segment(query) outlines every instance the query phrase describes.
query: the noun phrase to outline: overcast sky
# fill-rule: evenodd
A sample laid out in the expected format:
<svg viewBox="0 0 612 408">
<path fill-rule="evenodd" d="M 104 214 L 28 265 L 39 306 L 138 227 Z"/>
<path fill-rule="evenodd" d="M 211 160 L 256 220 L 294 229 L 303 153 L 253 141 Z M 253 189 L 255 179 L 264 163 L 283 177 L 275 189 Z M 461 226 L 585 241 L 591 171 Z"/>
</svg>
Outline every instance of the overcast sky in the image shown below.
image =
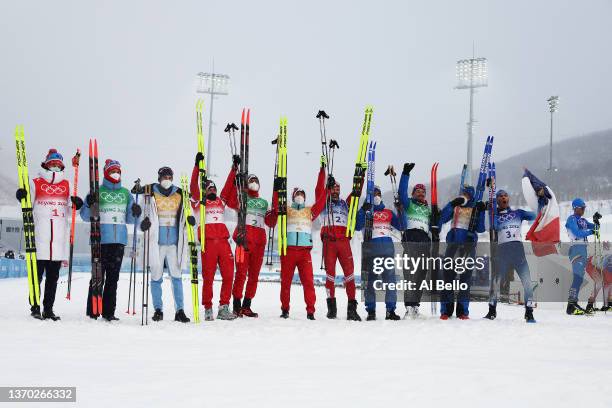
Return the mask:
<svg viewBox="0 0 612 408">
<path fill-rule="evenodd" d="M 327 133 L 341 144 L 335 174 L 348 192 L 365 104 L 375 105 L 371 136 L 378 141 L 377 162 L 379 184 L 386 185 L 382 173 L 387 164 L 416 161 L 414 182 L 427 180 L 432 161 L 440 161 L 440 177 L 458 172 L 465 159 L 466 122 L 468 115 L 468 92 L 455 90 L 455 60 L 472 56 L 472 42 L 476 43 L 476 54 L 489 59 L 489 86 L 476 94 L 475 162 L 479 159 L 486 134 L 496 135 L 494 155 L 498 160 L 548 142 L 547 97 L 557 93 L 561 98 L 555 125 L 560 139 L 612 126 L 610 110 L 612 55 L 610 51 L 612 2 L 608 1 L 319 1 L 15 1 L 0 4 L 0 123 L 4 137 L 0 143 L 3 172 L 15 172 L 12 134 L 15 123 L 25 124 L 30 161 L 37 164 L 50 146 L 70 157 L 77 146 L 86 151 L 88 137 L 98 137 L 103 158 L 112 157 L 123 163 L 125 180 L 155 181 L 157 167 L 170 164 L 177 172 L 190 170 L 196 149 L 194 110 L 195 73 L 212 69 L 231 76 L 230 95 L 216 99 L 212 159 L 218 183 L 228 172 L 230 155 L 227 139 L 222 131 L 228 121 L 238 122 L 242 106 L 252 108 L 251 170 L 260 175 L 266 195 L 271 191 L 274 151 L 269 142 L 275 137 L 280 114 L 288 116 L 288 183 L 313 191 L 320 147 L 316 110 L 325 109 L 330 115 Z"/>
</svg>

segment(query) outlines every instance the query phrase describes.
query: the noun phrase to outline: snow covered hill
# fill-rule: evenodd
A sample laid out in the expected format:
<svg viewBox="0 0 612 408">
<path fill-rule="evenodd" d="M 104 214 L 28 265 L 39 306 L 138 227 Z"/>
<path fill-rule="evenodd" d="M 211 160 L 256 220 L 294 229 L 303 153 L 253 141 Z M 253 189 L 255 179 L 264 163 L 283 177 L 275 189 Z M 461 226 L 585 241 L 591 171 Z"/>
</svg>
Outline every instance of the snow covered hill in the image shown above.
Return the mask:
<svg viewBox="0 0 612 408">
<path fill-rule="evenodd" d="M 172 299 L 169 282 L 164 282 L 165 321 L 140 327 L 140 307 L 136 316 L 125 315 L 128 285 L 127 275 L 119 283 L 118 322 L 93 321 L 83 316 L 88 274 L 76 274 L 73 284 L 73 300 L 64 300 L 65 282 L 59 285 L 55 311 L 63 317 L 61 322 L 37 321 L 28 316 L 25 279 L 0 280 L 0 296 L 3 300 L 0 318 L 2 361 L 0 384 L 15 386 L 53 385 L 77 387 L 77 403 L 52 405 L 71 407 L 284 407 L 354 407 L 404 405 L 434 407 L 512 407 L 523 406 L 608 408 L 610 403 L 607 379 L 612 360 L 609 350 L 612 314 L 598 314 L 592 318 L 567 316 L 563 312 L 563 306 L 543 305 L 534 311 L 538 324 L 524 324 L 521 307 L 500 304 L 497 321 L 482 320 L 487 304 L 474 304 L 470 321 L 449 320 L 445 322 L 429 315 L 429 305 L 424 305 L 425 320 L 350 322 L 345 321 L 346 301 L 343 292 L 338 296 L 339 320 L 331 321 L 324 318 L 324 288 L 317 288 L 317 321 L 306 321 L 300 286 L 293 286 L 291 318 L 286 321 L 279 318 L 279 285 L 274 283 L 261 283 L 253 305 L 261 318 L 182 325 L 173 321 Z M 184 280 L 186 304 L 190 303 L 189 281 Z M 215 300 L 220 291 L 215 284 Z"/>
</svg>

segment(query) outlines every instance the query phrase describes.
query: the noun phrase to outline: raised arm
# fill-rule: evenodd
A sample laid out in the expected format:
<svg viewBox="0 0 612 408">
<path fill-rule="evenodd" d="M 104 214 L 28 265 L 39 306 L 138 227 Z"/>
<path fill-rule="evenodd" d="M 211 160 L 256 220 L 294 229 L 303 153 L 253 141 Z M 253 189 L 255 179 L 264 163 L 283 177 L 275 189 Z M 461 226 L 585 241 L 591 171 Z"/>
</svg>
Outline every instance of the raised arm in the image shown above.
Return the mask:
<svg viewBox="0 0 612 408">
<path fill-rule="evenodd" d="M 325 207 L 327 195 L 327 190 L 323 187 L 322 191 L 323 192 L 315 195 L 315 202 L 311 209 L 311 215 L 313 220 L 316 219 Z M 324 186 L 325 180 L 325 170 L 322 166 L 319 171 L 317 182 L 317 187 L 315 191 L 319 188 L 319 184 L 320 185 Z"/>
</svg>

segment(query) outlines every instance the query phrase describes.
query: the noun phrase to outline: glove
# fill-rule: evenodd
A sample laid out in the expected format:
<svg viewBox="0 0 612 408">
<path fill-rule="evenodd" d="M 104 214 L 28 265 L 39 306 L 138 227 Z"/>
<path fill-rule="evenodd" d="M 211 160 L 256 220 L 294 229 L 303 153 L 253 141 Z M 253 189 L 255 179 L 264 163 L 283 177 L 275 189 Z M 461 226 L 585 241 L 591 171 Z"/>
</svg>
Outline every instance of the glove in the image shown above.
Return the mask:
<svg viewBox="0 0 612 408">
<path fill-rule="evenodd" d="M 23 199 L 25 199 L 27 196 L 27 192 L 25 189 L 21 188 L 20 188 L 17 190 L 15 195 L 17 200 L 20 201 Z"/>
<path fill-rule="evenodd" d="M 132 215 L 134 218 L 138 218 L 141 216 L 142 212 L 142 209 L 139 204 L 133 203 L 132 208 L 131 206 Z"/>
<path fill-rule="evenodd" d="M 491 203 L 492 202 L 488 201 L 486 202 L 485 203 L 485 209 L 487 210 L 491 210 L 492 206 L 491 207 Z"/>
<path fill-rule="evenodd" d="M 596 212 L 593 216 L 593 223 L 597 225 L 598 227 L 600 224 L 600 220 L 602 217 L 602 215 L 600 213 Z"/>
<path fill-rule="evenodd" d="M 278 191 L 284 187 L 284 184 L 282 179 L 278 177 L 274 179 L 274 190 L 277 191 Z"/>
<path fill-rule="evenodd" d="M 334 188 L 334 187 L 336 184 L 335 178 L 331 175 L 328 175 L 327 184 L 327 188 L 330 189 Z"/>
<path fill-rule="evenodd" d="M 404 163 L 403 170 L 402 174 L 407 175 L 409 175 L 411 171 L 415 166 L 415 163 Z"/>
<path fill-rule="evenodd" d="M 198 152 L 195 157 L 195 166 L 198 167 L 199 167 L 200 162 L 204 160 L 204 156 L 202 152 Z"/>
<path fill-rule="evenodd" d="M 478 201 L 477 203 L 476 201 L 475 207 L 478 211 L 482 212 L 482 211 L 486 210 L 487 206 L 484 202 L 480 201 Z"/>
<path fill-rule="evenodd" d="M 83 201 L 80 197 L 76 196 L 71 196 L 70 198 L 76 209 L 76 210 L 80 210 L 83 205 Z"/>
<path fill-rule="evenodd" d="M 151 223 L 149 217 L 145 217 L 140 226 L 141 230 L 144 232 L 150 229 L 151 225 Z"/>
<path fill-rule="evenodd" d="M 241 160 L 240 156 L 236 155 L 233 155 L 232 158 L 232 164 L 234 168 L 238 168 L 241 162 Z"/>
<path fill-rule="evenodd" d="M 366 212 L 371 210 L 372 206 L 372 204 L 367 202 L 363 202 L 365 203 L 362 206 L 363 211 L 365 211 Z"/>
<path fill-rule="evenodd" d="M 90 207 L 92 206 L 94 202 L 94 198 L 92 194 L 90 193 L 88 194 L 87 195 L 85 201 L 86 202 L 88 207 Z"/>
<path fill-rule="evenodd" d="M 465 197 L 457 197 L 450 202 L 450 203 L 453 208 L 459 206 L 463 205 L 466 202 Z"/>
<path fill-rule="evenodd" d="M 490 177 L 486 179 L 486 186 L 490 188 L 492 184 L 492 178 Z"/>
<path fill-rule="evenodd" d="M 193 215 L 189 215 L 187 218 L 187 221 L 189 225 L 194 226 L 196 225 L 196 221 L 194 216 Z"/>
<path fill-rule="evenodd" d="M 323 155 L 321 155 L 320 158 L 320 166 L 321 168 L 325 168 L 327 164 L 327 160 L 325 156 Z"/>
</svg>

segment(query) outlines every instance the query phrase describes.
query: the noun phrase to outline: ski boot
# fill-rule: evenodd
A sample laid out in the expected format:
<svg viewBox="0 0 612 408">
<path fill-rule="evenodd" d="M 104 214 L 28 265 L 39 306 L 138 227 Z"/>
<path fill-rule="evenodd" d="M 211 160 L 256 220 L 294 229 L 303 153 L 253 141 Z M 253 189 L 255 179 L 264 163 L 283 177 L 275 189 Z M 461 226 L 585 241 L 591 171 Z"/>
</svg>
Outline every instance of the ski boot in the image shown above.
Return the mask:
<svg viewBox="0 0 612 408">
<path fill-rule="evenodd" d="M 281 309 L 282 314 L 281 312 L 280 318 L 287 319 L 289 318 L 289 311 L 284 309 Z"/>
<path fill-rule="evenodd" d="M 456 317 L 460 320 L 469 320 L 469 315 L 463 314 L 459 315 Z"/>
<path fill-rule="evenodd" d="M 217 319 L 222 320 L 233 320 L 237 317 L 232 313 L 231 313 L 229 309 L 229 305 L 220 305 L 218 310 Z"/>
<path fill-rule="evenodd" d="M 352 321 L 359 321 L 363 320 L 361 318 L 357 312 L 357 301 L 355 300 L 350 300 L 348 301 L 347 312 L 347 320 Z"/>
<path fill-rule="evenodd" d="M 251 308 L 251 299 L 245 297 L 242 303 L 242 306 L 240 310 L 240 314 L 241 318 L 242 316 L 256 318 L 258 317 L 258 313 L 252 311 Z"/>
<path fill-rule="evenodd" d="M 307 313 L 307 319 L 310 320 L 315 320 L 315 318 L 314 313 Z"/>
<path fill-rule="evenodd" d="M 441 314 L 440 316 L 440 320 L 449 320 L 449 315 L 445 314 Z"/>
<path fill-rule="evenodd" d="M 211 308 L 206 309 L 205 307 L 205 321 L 214 321 L 214 318 L 213 309 Z"/>
<path fill-rule="evenodd" d="M 385 320 L 391 320 L 395 321 L 397 320 L 401 320 L 400 316 L 396 314 L 394 310 L 387 310 Z"/>
<path fill-rule="evenodd" d="M 536 321 L 533 315 L 533 308 L 531 307 L 526 307 L 525 309 L 525 313 L 524 317 L 527 323 L 536 323 Z"/>
<path fill-rule="evenodd" d="M 40 311 L 40 306 L 32 306 L 31 309 L 31 316 L 36 319 L 42 320 L 43 319 Z"/>
<path fill-rule="evenodd" d="M 406 311 L 403 318 L 405 320 L 409 318 L 413 320 L 414 320 L 420 317 L 419 310 L 419 306 L 413 305 L 415 306 L 408 306 L 406 307 Z"/>
<path fill-rule="evenodd" d="M 241 300 L 236 298 L 234 298 L 233 301 L 233 313 L 237 318 L 242 317 L 242 309 Z"/>
<path fill-rule="evenodd" d="M 588 314 L 594 314 L 596 310 L 594 307 L 593 303 L 588 302 L 586 307 L 585 309 L 585 313 Z"/>
<path fill-rule="evenodd" d="M 497 317 L 496 312 L 496 306 L 494 305 L 489 304 L 489 310 L 486 316 L 483 317 L 486 319 L 493 320 Z"/>
<path fill-rule="evenodd" d="M 42 314 L 42 319 L 45 319 L 43 320 L 49 319 L 53 321 L 57 321 L 60 320 L 60 317 L 54 314 L 53 309 L 45 309 Z"/>
<path fill-rule="evenodd" d="M 104 319 L 109 322 L 116 321 L 118 321 L 121 320 L 113 315 L 111 316 L 103 316 Z"/>
<path fill-rule="evenodd" d="M 158 321 L 162 321 L 163 319 L 163 311 L 160 309 L 155 309 L 155 311 L 152 317 L 152 320 L 157 322 Z"/>
<path fill-rule="evenodd" d="M 368 310 L 367 312 L 368 314 L 366 320 L 369 321 L 375 321 L 376 319 L 376 311 L 374 310 Z"/>
<path fill-rule="evenodd" d="M 566 314 L 571 315 L 585 315 L 586 311 L 581 307 L 580 307 L 576 301 L 569 301 L 567 305 L 566 312 Z"/>
<path fill-rule="evenodd" d="M 610 311 L 610 307 L 611 308 L 609 305 L 605 305 L 603 306 L 598 310 L 601 311 L 605 312 Z"/>
<path fill-rule="evenodd" d="M 335 319 L 337 316 L 337 309 L 336 298 L 327 298 L 327 305 L 328 311 L 326 317 L 329 319 Z"/>
<path fill-rule="evenodd" d="M 179 309 L 175 314 L 175 316 L 174 320 L 183 323 L 189 323 L 190 321 L 190 320 L 185 314 L 183 309 Z"/>
</svg>

